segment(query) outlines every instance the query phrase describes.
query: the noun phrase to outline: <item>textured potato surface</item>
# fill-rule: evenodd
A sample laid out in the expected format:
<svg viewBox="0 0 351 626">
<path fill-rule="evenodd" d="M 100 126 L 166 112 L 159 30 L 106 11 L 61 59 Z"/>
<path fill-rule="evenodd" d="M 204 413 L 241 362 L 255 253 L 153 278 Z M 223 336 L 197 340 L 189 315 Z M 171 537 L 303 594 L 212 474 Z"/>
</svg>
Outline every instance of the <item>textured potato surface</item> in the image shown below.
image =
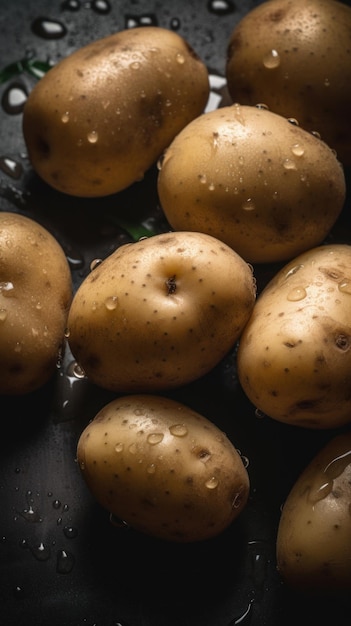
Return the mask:
<svg viewBox="0 0 351 626">
<path fill-rule="evenodd" d="M 201 541 L 219 534 L 237 518 L 246 505 L 250 489 L 249 477 L 240 455 L 229 439 L 215 424 L 183 404 L 161 396 L 145 395 L 133 395 L 119 398 L 106 405 L 86 427 L 78 440 L 77 457 L 84 481 L 97 501 L 112 514 L 135 529 L 162 539 L 181 542 Z"/>
</svg>

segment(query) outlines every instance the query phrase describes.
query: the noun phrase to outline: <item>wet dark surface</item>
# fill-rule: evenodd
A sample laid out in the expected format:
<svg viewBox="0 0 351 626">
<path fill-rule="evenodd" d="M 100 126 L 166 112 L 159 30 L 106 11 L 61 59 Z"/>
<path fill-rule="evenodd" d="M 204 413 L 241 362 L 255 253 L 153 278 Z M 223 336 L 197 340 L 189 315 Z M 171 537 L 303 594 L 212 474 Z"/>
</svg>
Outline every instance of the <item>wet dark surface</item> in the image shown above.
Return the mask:
<svg viewBox="0 0 351 626">
<path fill-rule="evenodd" d="M 305 599 L 285 587 L 276 571 L 275 540 L 281 505 L 298 474 L 333 433 L 299 430 L 258 415 L 237 384 L 234 351 L 205 378 L 169 394 L 192 407 L 222 427 L 247 460 L 252 494 L 242 516 L 220 537 L 198 544 L 181 546 L 158 541 L 112 525 L 107 514 L 93 500 L 82 480 L 76 461 L 76 444 L 83 427 L 112 396 L 81 378 L 68 351 L 53 380 L 41 390 L 26 397 L 1 398 L 0 479 L 0 625 L 9 626 L 266 626 L 325 624 L 332 626 L 350 624 L 351 600 Z M 167 226 L 156 199 L 156 167 L 150 170 L 143 181 L 113 197 L 92 200 L 64 198 L 37 178 L 28 162 L 21 130 L 21 111 L 27 94 L 43 71 L 74 49 L 97 38 L 133 25 L 150 23 L 175 30 L 186 38 L 210 69 L 214 102 L 225 103 L 224 74 L 226 42 L 235 23 L 258 2 L 169 2 L 99 2 L 34 0 L 10 3 L 0 0 L 1 37 L 0 42 L 1 101 L 0 120 L 0 210 L 19 212 L 34 218 L 50 230 L 61 243 L 69 259 L 75 289 L 89 272 L 91 260 L 103 258 L 121 244 L 147 234 L 163 231 Z M 349 200 L 328 241 L 350 242 Z M 260 290 L 277 267 L 254 268 Z"/>
</svg>

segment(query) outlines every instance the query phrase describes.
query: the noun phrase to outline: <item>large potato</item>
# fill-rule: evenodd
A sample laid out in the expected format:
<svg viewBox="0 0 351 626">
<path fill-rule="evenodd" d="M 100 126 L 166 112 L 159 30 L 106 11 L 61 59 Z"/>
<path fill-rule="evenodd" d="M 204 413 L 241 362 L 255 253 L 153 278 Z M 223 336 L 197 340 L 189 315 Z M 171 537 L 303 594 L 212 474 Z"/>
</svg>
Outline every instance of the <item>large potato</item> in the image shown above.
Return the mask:
<svg viewBox="0 0 351 626">
<path fill-rule="evenodd" d="M 350 403 L 351 399 L 351 246 L 344 244 L 331 244 L 312 249 L 297 257 L 279 271 L 258 297 L 252 315 L 241 336 L 237 356 L 238 376 L 246 395 L 259 410 L 276 420 L 303 427 L 321 429 L 338 427 L 351 421 Z"/>
<path fill-rule="evenodd" d="M 256 297 L 255 280 L 251 269 L 245 261 L 230 248 L 218 240 L 206 234 L 187 232 L 171 232 L 154 236 L 120 247 L 87 276 L 76 293 L 70 309 L 68 321 L 69 343 L 73 354 L 92 382 L 113 391 L 152 391 L 181 386 L 209 372 L 233 346 L 250 316 Z"/>
<path fill-rule="evenodd" d="M 58 63 L 39 81 L 30 94 L 23 111 L 23 131 L 29 157 L 35 170 L 48 184 L 62 192 L 77 196 L 105 196 L 120 191 L 143 177 L 180 129 L 204 110 L 209 94 L 209 80 L 207 68 L 187 42 L 177 33 L 159 27 L 143 26 L 118 32 L 80 48 Z"/>
<path fill-rule="evenodd" d="M 351 432 L 333 438 L 320 451 L 297 479 L 284 504 L 278 528 L 277 541 L 277 564 L 278 570 L 286 583 L 305 592 L 316 591 L 332 592 L 344 590 L 351 591 L 351 518 L 350 513 L 351 491 Z"/>
<path fill-rule="evenodd" d="M 233 101 L 251 105 L 264 103 L 272 110 L 286 117 L 295 118 L 304 129 L 318 132 L 326 143 L 336 150 L 340 161 L 351 166 L 351 122 L 350 118 L 351 102 L 351 59 L 350 50 L 351 8 L 345 3 L 326 0 L 271 0 L 261 3 L 245 15 L 234 28 L 228 43 L 226 70 L 228 89 Z"/>
<path fill-rule="evenodd" d="M 310 133 L 291 123 L 283 117 L 261 108 L 236 104 L 203 114 L 188 124 L 175 138 L 165 153 L 158 176 L 158 190 L 161 206 L 173 229 L 202 231 L 217 237 L 232 247 L 238 254 L 251 263 L 262 263 L 288 260 L 300 253 L 321 243 L 334 224 L 343 207 L 346 191 L 344 172 L 334 153 L 326 144 Z"/>
<path fill-rule="evenodd" d="M 249 477 L 239 453 L 224 433 L 212 422 L 186 406 L 170 399 L 151 395 L 134 395 L 114 400 L 100 410 L 93 421 L 86 426 L 79 439 L 77 449 L 77 458 L 84 480 L 97 501 L 110 512 L 137 530 L 166 540 L 182 542 L 201 541 L 217 535 L 230 525 L 245 507 L 249 493 Z"/>
<path fill-rule="evenodd" d="M 63 342 L 68 312 L 72 297 L 71 273 L 65 253 L 53 235 L 33 220 L 20 214 L 0 211 L 0 394 L 22 395 L 34 391 L 44 385 L 54 373 L 56 365 Z"/>
</svg>

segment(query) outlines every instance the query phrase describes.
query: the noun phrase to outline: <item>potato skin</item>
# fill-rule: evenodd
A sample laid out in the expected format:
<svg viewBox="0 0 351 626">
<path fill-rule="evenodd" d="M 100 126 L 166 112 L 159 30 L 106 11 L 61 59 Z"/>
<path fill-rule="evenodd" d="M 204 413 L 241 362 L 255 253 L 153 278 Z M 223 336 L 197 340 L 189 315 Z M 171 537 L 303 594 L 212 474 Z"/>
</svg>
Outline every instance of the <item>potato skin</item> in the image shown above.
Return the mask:
<svg viewBox="0 0 351 626">
<path fill-rule="evenodd" d="M 351 8 L 344 3 L 326 0 L 271 0 L 261 3 L 243 17 L 233 30 L 228 43 L 226 67 L 228 90 L 234 102 L 251 105 L 264 103 L 273 111 L 286 117 L 295 118 L 304 129 L 318 132 L 326 143 L 336 151 L 341 162 L 346 166 L 351 166 L 351 124 L 350 120 L 351 100 L 350 86 L 351 78 L 350 36 L 351 22 Z"/>
<path fill-rule="evenodd" d="M 23 215 L 9 212 L 0 212 L 0 391 L 3 395 L 22 395 L 36 390 L 44 385 L 54 373 L 63 342 L 69 307 L 72 299 L 72 288 L 70 268 L 63 249 L 53 235 L 37 222 Z"/>
<path fill-rule="evenodd" d="M 351 496 L 351 432 L 345 432 L 333 438 L 323 447 L 297 479 L 285 501 L 278 527 L 276 551 L 278 570 L 285 581 L 290 586 L 308 593 L 322 590 L 328 593 L 351 590 L 351 544 L 350 540 L 351 528 L 350 506 Z"/>
<path fill-rule="evenodd" d="M 73 354 L 91 381 L 100 386 L 115 392 L 147 392 L 179 387 L 209 372 L 233 346 L 250 316 L 256 297 L 256 286 L 251 267 L 230 248 L 218 240 L 205 234 L 188 232 L 171 232 L 154 236 L 120 247 L 87 276 L 74 296 L 68 319 L 69 344 Z"/>
<path fill-rule="evenodd" d="M 209 80 L 207 68 L 186 41 L 179 35 L 166 29 L 151 26 L 127 29 L 91 43 L 77 50 L 54 66 L 34 87 L 25 105 L 23 115 L 23 132 L 30 159 L 35 170 L 48 184 L 62 192 L 76 196 L 89 197 L 105 196 L 122 190 L 143 177 L 145 172 L 154 164 L 164 149 L 183 126 L 203 111 L 209 95 Z"/>
<path fill-rule="evenodd" d="M 166 151 L 158 176 L 158 192 L 161 205 L 169 223 L 175 230 L 192 230 L 205 232 L 222 240 L 250 263 L 265 263 L 289 260 L 298 254 L 321 243 L 329 232 L 343 208 L 346 194 L 345 176 L 342 167 L 331 149 L 321 140 L 275 113 L 256 107 L 236 104 L 203 114 L 188 124 L 175 138 Z"/>
<path fill-rule="evenodd" d="M 206 540 L 220 533 L 236 519 L 245 507 L 249 496 L 249 476 L 238 451 L 224 433 L 212 422 L 183 404 L 165 397 L 149 395 L 132 395 L 115 399 L 100 410 L 93 421 L 88 424 L 80 436 L 77 447 L 77 458 L 84 480 L 96 500 L 111 513 L 138 531 L 166 540 L 180 542 L 190 542 Z"/>
<path fill-rule="evenodd" d="M 302 427 L 320 429 L 339 427 L 350 422 L 351 380 L 351 246 L 346 244 L 330 244 L 313 249 L 297 257 L 279 271 L 258 296 L 252 315 L 241 336 L 237 356 L 238 377 L 245 393 L 254 405 L 265 414 L 279 421 Z"/>
</svg>

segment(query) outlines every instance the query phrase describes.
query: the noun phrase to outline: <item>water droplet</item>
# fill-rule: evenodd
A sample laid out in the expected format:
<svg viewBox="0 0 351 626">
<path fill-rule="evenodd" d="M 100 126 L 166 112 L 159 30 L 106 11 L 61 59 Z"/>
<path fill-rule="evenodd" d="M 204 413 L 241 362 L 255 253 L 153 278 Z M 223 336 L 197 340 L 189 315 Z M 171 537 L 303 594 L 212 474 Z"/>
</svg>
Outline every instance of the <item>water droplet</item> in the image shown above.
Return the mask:
<svg viewBox="0 0 351 626">
<path fill-rule="evenodd" d="M 200 174 L 199 173 L 198 178 L 200 182 L 200 183 L 205 184 L 207 182 L 207 178 L 206 174 Z"/>
<path fill-rule="evenodd" d="M 236 9 L 234 2 L 231 0 L 210 0 L 207 5 L 209 12 L 219 16 L 228 15 L 234 12 Z"/>
<path fill-rule="evenodd" d="M 307 294 L 307 293 L 304 287 L 296 287 L 290 291 L 287 296 L 288 301 L 299 301 L 305 298 Z"/>
<path fill-rule="evenodd" d="M 331 492 L 333 487 L 333 480 L 329 481 L 323 482 L 316 488 L 310 488 L 308 492 L 308 501 L 314 504 L 328 496 Z"/>
<path fill-rule="evenodd" d="M 119 443 L 116 443 L 115 447 L 115 451 L 118 453 L 123 451 L 124 449 L 124 444 L 121 442 L 117 442 Z"/>
<path fill-rule="evenodd" d="M 116 309 L 118 304 L 118 297 L 116 296 L 109 296 L 105 301 L 105 303 L 106 309 L 111 311 Z"/>
<path fill-rule="evenodd" d="M 58 509 L 61 507 L 61 502 L 59 501 L 61 500 L 55 499 L 52 504 L 53 508 L 57 510 Z"/>
<path fill-rule="evenodd" d="M 324 81 L 324 86 L 326 87 L 330 87 L 330 82 L 329 78 L 325 78 Z"/>
<path fill-rule="evenodd" d="M 93 144 L 97 143 L 98 139 L 98 132 L 95 130 L 94 130 L 87 134 L 87 139 L 89 143 Z"/>
<path fill-rule="evenodd" d="M 206 488 L 211 489 L 216 489 L 219 483 L 218 479 L 215 477 L 213 476 L 205 482 L 205 484 Z"/>
<path fill-rule="evenodd" d="M 138 452 L 138 448 L 137 444 L 133 442 L 134 443 L 130 444 L 128 449 L 130 453 L 134 455 Z"/>
<path fill-rule="evenodd" d="M 175 31 L 179 30 L 180 26 L 181 26 L 181 22 L 180 22 L 179 18 L 173 17 L 170 22 L 170 26 L 171 30 Z"/>
<path fill-rule="evenodd" d="M 141 65 L 140 62 L 136 61 L 134 61 L 130 64 L 130 68 L 134 70 L 136 70 L 140 69 Z"/>
<path fill-rule="evenodd" d="M 273 69 L 277 68 L 280 64 L 280 56 L 277 50 L 273 49 L 272 49 L 264 56 L 263 61 L 263 65 L 268 69 Z"/>
<path fill-rule="evenodd" d="M 50 548 L 45 546 L 42 542 L 37 546 L 35 547 L 30 547 L 30 551 L 35 558 L 39 561 L 46 561 L 50 558 L 51 554 Z"/>
<path fill-rule="evenodd" d="M 291 276 L 296 274 L 300 269 L 303 269 L 304 265 L 302 264 L 298 264 L 294 266 L 286 273 L 285 279 L 287 279 L 291 277 Z"/>
<path fill-rule="evenodd" d="M 6 309 L 2 308 L 0 310 L 0 322 L 4 322 L 6 320 L 8 313 Z"/>
<path fill-rule="evenodd" d="M 252 199 L 250 198 L 248 198 L 242 205 L 242 209 L 246 211 L 251 211 L 255 210 L 255 205 Z"/>
<path fill-rule="evenodd" d="M 105 15 L 109 13 L 111 9 L 110 3 L 106 0 L 93 0 L 91 3 L 91 9 L 96 13 Z"/>
<path fill-rule="evenodd" d="M 151 26 L 149 25 L 158 26 L 158 21 L 155 15 L 151 13 L 144 13 L 146 14 L 138 15 L 126 14 L 125 19 L 125 29 L 132 28 L 139 26 Z"/>
<path fill-rule="evenodd" d="M 75 562 L 74 557 L 72 553 L 64 550 L 61 550 L 57 552 L 56 569 L 57 573 L 63 574 L 67 574 L 71 572 L 74 566 Z"/>
<path fill-rule="evenodd" d="M 19 82 L 14 82 L 7 87 L 3 93 L 1 103 L 3 108 L 6 113 L 12 115 L 16 115 L 22 113 L 26 101 L 28 97 L 28 92 L 26 87 L 23 83 Z"/>
<path fill-rule="evenodd" d="M 321 139 L 321 134 L 317 131 L 311 131 L 311 134 L 318 139 Z"/>
<path fill-rule="evenodd" d="M 147 442 L 151 445 L 155 445 L 161 442 L 162 442 L 163 438 L 164 438 L 164 434 L 160 432 L 161 433 L 152 433 L 147 436 Z"/>
<path fill-rule="evenodd" d="M 296 164 L 294 161 L 288 158 L 286 158 L 285 160 L 284 158 L 283 165 L 284 169 L 289 170 L 295 170 L 297 169 Z"/>
<path fill-rule="evenodd" d="M 338 288 L 340 292 L 345 293 L 351 295 L 351 281 L 347 280 L 345 280 L 338 284 Z"/>
<path fill-rule="evenodd" d="M 297 119 L 293 118 L 287 118 L 287 121 L 291 124 L 295 126 L 299 126 L 299 121 L 298 123 Z"/>
<path fill-rule="evenodd" d="M 299 144 L 297 143 L 293 145 L 291 151 L 292 149 L 292 153 L 296 156 L 302 156 L 304 153 L 304 148 Z"/>
<path fill-rule="evenodd" d="M 188 433 L 187 426 L 186 428 L 185 424 L 174 424 L 169 429 L 171 434 L 177 437 L 185 437 Z"/>
<path fill-rule="evenodd" d="M 6 174 L 17 181 L 21 176 L 23 172 L 22 165 L 17 162 L 13 159 L 9 157 L 4 156 L 0 158 L 0 169 Z"/>
<path fill-rule="evenodd" d="M 62 115 L 61 120 L 64 124 L 65 124 L 69 122 L 69 111 L 67 111 Z"/>
<path fill-rule="evenodd" d="M 156 470 L 156 466 L 153 462 L 152 464 L 148 465 L 147 469 L 147 473 L 150 474 L 154 474 Z"/>
<path fill-rule="evenodd" d="M 92 271 L 98 267 L 102 262 L 102 259 L 95 259 L 91 261 L 90 266 L 89 266 L 91 271 Z"/>
<path fill-rule="evenodd" d="M 78 534 L 78 530 L 74 527 L 70 526 L 65 526 L 63 529 L 63 531 L 66 537 L 71 539 L 72 538 L 76 538 Z"/>
<path fill-rule="evenodd" d="M 185 59 L 184 55 L 180 54 L 182 53 L 177 53 L 176 56 L 176 62 L 179 64 L 183 65 L 185 63 Z"/>
<path fill-rule="evenodd" d="M 264 103 L 259 103 L 255 105 L 257 109 L 267 110 L 268 112 L 269 108 L 268 105 L 267 105 Z"/>
<path fill-rule="evenodd" d="M 66 10 L 74 12 L 80 10 L 81 6 L 81 4 L 80 0 L 66 0 L 62 3 L 61 8 L 62 10 Z"/>
<path fill-rule="evenodd" d="M 38 17 L 32 22 L 31 27 L 32 32 L 36 35 L 42 38 L 50 40 L 53 39 L 58 39 L 63 37 L 66 35 L 67 31 L 66 27 L 60 21 L 43 17 Z"/>
</svg>

